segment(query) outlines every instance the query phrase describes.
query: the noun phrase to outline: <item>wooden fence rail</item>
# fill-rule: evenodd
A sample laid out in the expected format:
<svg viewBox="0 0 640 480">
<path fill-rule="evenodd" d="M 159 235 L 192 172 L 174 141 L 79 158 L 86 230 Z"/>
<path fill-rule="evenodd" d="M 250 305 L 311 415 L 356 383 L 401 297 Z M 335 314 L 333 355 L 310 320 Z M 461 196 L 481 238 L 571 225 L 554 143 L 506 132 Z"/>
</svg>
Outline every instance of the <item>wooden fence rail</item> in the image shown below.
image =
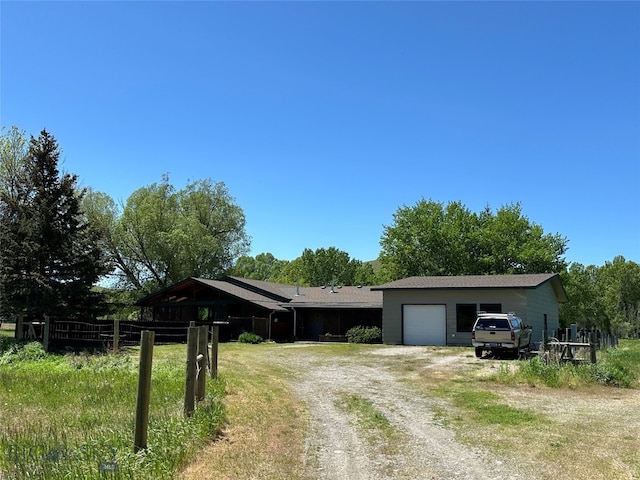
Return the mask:
<svg viewBox="0 0 640 480">
<path fill-rule="evenodd" d="M 568 328 L 564 329 L 558 329 L 555 337 L 558 341 L 565 342 L 590 343 L 593 338 L 595 338 L 596 348 L 598 349 L 617 348 L 618 344 L 618 339 L 615 335 L 595 329 L 585 329 Z"/>
<path fill-rule="evenodd" d="M 618 344 L 618 339 L 613 335 L 596 330 L 578 330 L 574 324 L 570 328 L 564 329 L 559 329 L 556 333 L 557 336 L 546 339 L 541 346 L 541 353 L 544 357 L 546 361 L 553 361 L 557 363 L 564 363 L 568 362 L 575 363 L 596 363 L 596 354 L 597 350 L 612 348 L 616 348 Z"/>
<path fill-rule="evenodd" d="M 119 345 L 136 345 L 140 343 L 142 331 L 146 330 L 155 332 L 155 344 L 185 343 L 187 339 L 187 333 L 190 322 L 175 322 L 112 320 L 96 320 L 84 321 L 50 318 L 49 323 L 49 345 L 57 347 L 90 347 L 113 346 L 114 338 L 119 338 Z M 24 339 L 44 341 L 44 322 L 24 322 L 22 334 Z M 195 321 L 196 326 L 207 325 L 212 325 L 212 321 Z"/>
</svg>

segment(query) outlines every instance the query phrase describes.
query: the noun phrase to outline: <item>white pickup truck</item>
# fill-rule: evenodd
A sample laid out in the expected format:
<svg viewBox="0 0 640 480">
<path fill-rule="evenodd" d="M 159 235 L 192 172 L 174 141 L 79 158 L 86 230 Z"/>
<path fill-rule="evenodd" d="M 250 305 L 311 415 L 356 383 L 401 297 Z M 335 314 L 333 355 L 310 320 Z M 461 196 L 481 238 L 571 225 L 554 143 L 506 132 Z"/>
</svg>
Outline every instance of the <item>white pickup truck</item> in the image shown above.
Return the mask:
<svg viewBox="0 0 640 480">
<path fill-rule="evenodd" d="M 479 313 L 472 331 L 472 344 L 475 348 L 475 354 L 477 358 L 481 357 L 484 351 L 490 351 L 493 353 L 510 353 L 514 356 L 517 356 L 521 350 L 530 348 L 531 336 L 532 329 L 513 313 L 501 314 L 503 313 Z"/>
</svg>

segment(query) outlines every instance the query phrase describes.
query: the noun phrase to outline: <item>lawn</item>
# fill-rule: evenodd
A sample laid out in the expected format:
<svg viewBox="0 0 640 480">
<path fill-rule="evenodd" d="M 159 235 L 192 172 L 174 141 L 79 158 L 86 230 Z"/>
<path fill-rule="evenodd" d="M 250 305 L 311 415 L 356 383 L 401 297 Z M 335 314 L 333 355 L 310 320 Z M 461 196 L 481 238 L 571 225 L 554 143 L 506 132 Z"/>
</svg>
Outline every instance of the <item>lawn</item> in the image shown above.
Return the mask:
<svg viewBox="0 0 640 480">
<path fill-rule="evenodd" d="M 191 459 L 203 443 L 219 431 L 224 417 L 224 382 L 208 379 L 206 399 L 199 404 L 195 414 L 189 418 L 183 416 L 186 345 L 156 346 L 154 352 L 147 449 L 134 455 L 133 448 L 138 372 L 139 348 L 127 349 L 117 354 L 46 354 L 39 343 L 29 343 L 17 349 L 6 335 L 0 337 L 0 381 L 0 406 L 2 410 L 2 427 L 0 431 L 0 479 L 40 478 L 45 479 L 80 478 L 84 479 L 103 478 L 107 474 L 120 478 L 147 478 L 170 479 Z"/>
<path fill-rule="evenodd" d="M 0 327 L 0 336 L 13 337 L 15 336 L 15 324 L 11 323 L 3 322 L 1 326 Z"/>
</svg>

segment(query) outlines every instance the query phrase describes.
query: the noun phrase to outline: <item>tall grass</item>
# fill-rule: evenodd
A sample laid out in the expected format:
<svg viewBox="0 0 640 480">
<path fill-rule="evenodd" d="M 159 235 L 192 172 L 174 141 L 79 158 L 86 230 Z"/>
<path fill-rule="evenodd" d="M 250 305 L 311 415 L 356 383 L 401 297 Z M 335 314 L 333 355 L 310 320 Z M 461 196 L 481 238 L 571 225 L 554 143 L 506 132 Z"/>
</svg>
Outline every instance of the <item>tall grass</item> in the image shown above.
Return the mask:
<svg viewBox="0 0 640 480">
<path fill-rule="evenodd" d="M 186 350 L 184 345 L 155 347 L 152 374 L 151 399 L 147 450 L 133 454 L 133 445 L 138 371 L 136 349 L 115 355 L 46 355 L 39 343 L 21 344 L 3 342 L 4 352 L 0 352 L 0 408 L 2 412 L 2 424 L 0 428 L 0 479 L 95 479 L 99 478 L 168 479 L 190 459 L 198 448 L 219 430 L 224 416 L 223 404 L 224 384 L 220 381 L 208 381 L 206 400 L 200 404 L 191 418 L 182 415 Z"/>
<path fill-rule="evenodd" d="M 543 385 L 556 388 L 565 387 L 573 388 L 588 385 L 605 385 L 626 388 L 633 388 L 640 385 L 640 342 L 632 340 L 621 340 L 618 348 L 599 351 L 597 357 L 597 363 L 593 364 L 583 363 L 579 364 L 547 362 L 538 357 L 520 363 L 517 369 L 502 366 L 497 374 L 493 375 L 488 379 L 506 383 L 524 383 L 532 385 Z"/>
</svg>

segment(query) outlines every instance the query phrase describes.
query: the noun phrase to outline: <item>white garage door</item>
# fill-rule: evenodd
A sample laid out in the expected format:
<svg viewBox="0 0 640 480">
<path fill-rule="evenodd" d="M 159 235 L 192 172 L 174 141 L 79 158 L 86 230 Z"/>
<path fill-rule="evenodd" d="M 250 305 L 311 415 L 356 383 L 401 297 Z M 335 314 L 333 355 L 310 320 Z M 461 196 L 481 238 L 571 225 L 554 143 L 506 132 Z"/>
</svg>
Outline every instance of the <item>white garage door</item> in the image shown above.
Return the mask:
<svg viewBox="0 0 640 480">
<path fill-rule="evenodd" d="M 403 344 L 408 345 L 446 345 L 446 309 L 445 305 L 403 305 Z"/>
</svg>

